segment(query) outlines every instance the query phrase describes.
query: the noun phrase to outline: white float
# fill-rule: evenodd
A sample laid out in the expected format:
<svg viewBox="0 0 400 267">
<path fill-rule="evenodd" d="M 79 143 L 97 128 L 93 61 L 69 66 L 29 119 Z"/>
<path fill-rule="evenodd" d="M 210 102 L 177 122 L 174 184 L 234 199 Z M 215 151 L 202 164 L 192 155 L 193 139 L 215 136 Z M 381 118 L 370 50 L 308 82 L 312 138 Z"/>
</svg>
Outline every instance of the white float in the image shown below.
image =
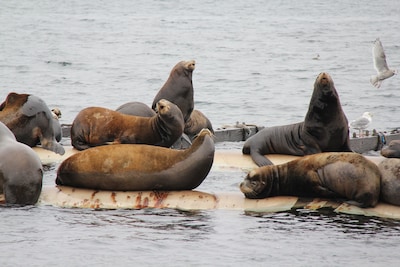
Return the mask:
<svg viewBox="0 0 400 267">
<path fill-rule="evenodd" d="M 261 212 L 278 212 L 301 208 L 316 210 L 323 208 L 331 208 L 334 212 L 368 216 L 372 216 L 396 219 L 400 219 L 400 207 L 383 203 L 379 203 L 375 208 L 361 208 L 327 199 L 309 199 L 287 196 L 272 197 L 258 200 L 246 199 L 240 191 L 231 193 L 224 192 L 210 193 L 193 190 L 189 191 L 170 191 L 166 192 L 140 191 L 131 191 L 127 192 L 117 191 L 103 191 L 62 186 L 44 186 L 38 205 L 49 205 L 68 208 L 114 209 L 168 208 L 182 210 L 205 210 L 218 209 Z M 233 150 L 216 150 L 213 169 L 215 171 L 250 170 L 257 167 L 248 155 L 243 155 L 239 149 Z M 61 162 L 72 154 L 80 152 L 71 147 L 65 146 L 66 153 L 62 156 L 37 147 L 33 148 L 39 156 L 43 164 L 56 164 Z M 282 155 L 268 155 L 269 159 L 275 164 L 281 164 L 297 158 L 296 156 Z M 380 157 L 366 157 L 377 164 L 384 158 Z"/>
</svg>

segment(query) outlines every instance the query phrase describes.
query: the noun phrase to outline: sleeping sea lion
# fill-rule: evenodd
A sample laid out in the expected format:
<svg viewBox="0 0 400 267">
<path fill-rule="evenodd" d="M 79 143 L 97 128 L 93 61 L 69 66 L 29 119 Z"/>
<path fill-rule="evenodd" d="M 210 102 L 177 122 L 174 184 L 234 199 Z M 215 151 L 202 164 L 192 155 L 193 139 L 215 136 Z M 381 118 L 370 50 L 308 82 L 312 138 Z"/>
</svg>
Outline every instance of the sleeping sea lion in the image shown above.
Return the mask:
<svg viewBox="0 0 400 267">
<path fill-rule="evenodd" d="M 65 151 L 61 144 L 58 143 L 55 136 L 53 125 L 53 117 L 51 112 L 48 107 L 42 99 L 36 96 L 28 94 L 18 94 L 13 92 L 8 94 L 7 98 L 0 106 L 0 121 L 4 123 L 14 134 L 17 140 L 31 147 L 33 147 L 39 144 L 45 149 L 50 150 L 61 155 L 65 154 Z"/>
<path fill-rule="evenodd" d="M 198 136 L 194 141 L 191 147 L 185 150 L 176 150 L 157 146 L 145 145 L 134 145 L 128 144 L 96 147 L 77 153 L 63 161 L 57 172 L 56 184 L 77 187 L 104 190 L 135 191 L 154 190 L 191 190 L 199 186 L 206 177 L 211 169 L 214 157 L 215 148 L 211 133 L 207 128 L 200 132 Z"/>
<path fill-rule="evenodd" d="M 400 140 L 391 140 L 388 146 L 382 148 L 381 151 L 381 155 L 387 158 L 400 158 Z"/>
<path fill-rule="evenodd" d="M 339 198 L 344 198 L 361 207 L 373 207 L 377 204 L 380 194 L 380 188 L 381 174 L 376 164 L 359 154 L 350 152 L 328 152 L 305 156 L 283 164 L 277 165 L 262 166 L 251 171 L 240 185 L 240 189 L 247 198 L 257 199 L 280 195 L 306 197 Z"/>
</svg>

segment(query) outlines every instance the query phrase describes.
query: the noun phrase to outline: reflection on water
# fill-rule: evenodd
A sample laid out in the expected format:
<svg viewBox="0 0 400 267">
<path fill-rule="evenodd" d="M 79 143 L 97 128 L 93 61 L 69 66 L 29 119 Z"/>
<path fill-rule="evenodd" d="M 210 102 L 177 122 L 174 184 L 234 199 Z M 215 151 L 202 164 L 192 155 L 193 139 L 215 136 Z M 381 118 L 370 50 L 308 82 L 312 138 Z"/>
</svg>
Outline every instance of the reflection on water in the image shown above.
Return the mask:
<svg viewBox="0 0 400 267">
<path fill-rule="evenodd" d="M 282 266 L 339 266 L 345 264 L 355 266 L 384 262 L 389 267 L 397 261 L 393 254 L 400 246 L 398 242 L 400 222 L 389 220 L 305 210 L 276 213 L 259 213 L 232 211 L 210 211 L 188 212 L 172 210 L 97 210 L 65 209 L 41 206 L 10 209 L 0 209 L 1 214 L 7 213 L 0 222 L 0 250 L 8 256 L 1 259 L 4 267 L 34 263 L 59 266 L 82 266 L 88 264 L 102 266 L 116 265 L 125 266 L 133 263 L 154 266 L 161 260 L 165 266 L 180 266 L 189 265 L 202 266 L 211 264 L 215 266 L 259 264 L 267 262 L 276 263 Z M 16 250 L 23 254 L 24 258 L 16 257 Z"/>
</svg>

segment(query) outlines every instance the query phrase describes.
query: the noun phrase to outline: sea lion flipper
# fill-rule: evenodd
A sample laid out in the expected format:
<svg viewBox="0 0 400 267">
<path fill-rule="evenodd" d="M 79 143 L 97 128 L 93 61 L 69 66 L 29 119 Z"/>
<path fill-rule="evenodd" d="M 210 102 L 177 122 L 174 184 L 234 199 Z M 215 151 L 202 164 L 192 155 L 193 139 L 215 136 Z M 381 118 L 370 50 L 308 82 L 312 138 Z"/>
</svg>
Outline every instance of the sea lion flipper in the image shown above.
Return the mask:
<svg viewBox="0 0 400 267">
<path fill-rule="evenodd" d="M 64 155 L 65 154 L 65 150 L 63 146 L 54 140 L 55 141 L 49 141 L 51 142 L 41 140 L 41 144 L 44 149 L 52 151 L 60 155 Z"/>
<path fill-rule="evenodd" d="M 259 166 L 273 165 L 273 163 L 271 161 L 258 151 L 251 150 L 250 155 L 254 162 Z"/>
</svg>

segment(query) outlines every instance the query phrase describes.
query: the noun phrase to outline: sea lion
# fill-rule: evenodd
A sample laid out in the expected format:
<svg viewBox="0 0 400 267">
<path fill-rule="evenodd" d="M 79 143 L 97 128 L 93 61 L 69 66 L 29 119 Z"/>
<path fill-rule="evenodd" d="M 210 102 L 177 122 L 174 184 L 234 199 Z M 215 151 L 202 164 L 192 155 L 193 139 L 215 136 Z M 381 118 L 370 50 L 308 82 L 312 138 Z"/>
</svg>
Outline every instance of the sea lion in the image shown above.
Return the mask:
<svg viewBox="0 0 400 267">
<path fill-rule="evenodd" d="M 36 96 L 28 94 L 18 94 L 13 92 L 8 94 L 7 98 L 0 106 L 0 121 L 4 123 L 14 134 L 17 141 L 21 142 L 31 147 L 33 147 L 39 144 L 45 149 L 52 151 L 58 154 L 63 155 L 65 151 L 61 144 L 56 141 L 53 125 L 53 119 L 52 114 L 45 102 L 40 98 Z"/>
<path fill-rule="evenodd" d="M 385 159 L 378 164 L 378 167 L 381 173 L 381 199 L 385 202 L 395 205 L 400 206 L 400 159 L 396 158 L 388 158 L 390 159 Z"/>
<path fill-rule="evenodd" d="M 56 141 L 59 142 L 61 141 L 62 137 L 62 129 L 61 125 L 59 121 L 59 118 L 61 118 L 61 112 L 59 108 L 54 108 L 51 110 L 53 121 L 53 129 Z"/>
<path fill-rule="evenodd" d="M 390 141 L 389 145 L 381 149 L 381 155 L 387 158 L 400 158 L 400 140 L 394 140 Z"/>
<path fill-rule="evenodd" d="M 17 141 L 14 135 L 6 125 L 0 122 L 0 194 L 4 194 L 6 204 L 33 205 L 38 201 L 42 188 L 43 171 L 41 161 L 35 152 L 28 146 Z"/>
<path fill-rule="evenodd" d="M 350 152 L 327 152 L 302 157 L 286 163 L 278 165 L 263 166 L 251 171 L 240 185 L 240 189 L 244 194 L 248 198 L 258 199 L 273 196 L 286 195 L 303 197 L 346 198 L 353 204 L 363 207 L 372 207 L 376 205 L 379 199 L 381 175 L 377 165 L 359 154 Z"/>
<path fill-rule="evenodd" d="M 200 132 L 203 128 L 209 129 L 213 134 L 214 132 L 211 122 L 201 111 L 194 109 L 191 114 L 189 118 L 185 123 L 184 133 L 188 135 L 191 139 Z"/>
<path fill-rule="evenodd" d="M 247 140 L 244 145 L 242 150 L 243 154 L 250 154 L 253 160 L 258 166 L 271 165 L 271 161 L 267 159 L 264 155 L 269 154 L 284 154 L 300 156 L 324 152 L 350 152 L 348 121 L 342 109 L 337 92 L 332 79 L 329 74 L 324 72 L 319 74 L 314 84 L 314 89 L 309 106 L 309 109 L 303 122 L 288 125 L 271 127 L 265 128 Z"/>
<path fill-rule="evenodd" d="M 194 59 L 189 61 L 182 61 L 176 64 L 171 71 L 169 76 L 167 80 L 155 97 L 153 101 L 152 108 L 154 109 L 157 102 L 161 99 L 166 99 L 174 103 L 181 109 L 185 122 L 188 120 L 194 108 L 194 96 L 192 80 L 192 74 L 195 67 L 195 63 Z"/>
<path fill-rule="evenodd" d="M 129 115 L 144 117 L 152 117 L 157 113 L 147 105 L 141 102 L 133 101 L 134 102 L 129 102 L 122 105 L 115 110 L 118 111 L 118 112 Z"/>
<path fill-rule="evenodd" d="M 73 122 L 71 129 L 71 142 L 74 147 L 79 150 L 83 150 L 95 146 L 110 144 L 146 144 L 169 147 L 182 135 L 184 127 L 184 123 L 182 114 L 179 108 L 174 104 L 162 98 L 157 104 L 157 114 L 151 118 L 127 115 L 106 108 L 96 107 L 92 107 L 86 108 L 79 112 Z"/>
<path fill-rule="evenodd" d="M 207 128 L 200 132 L 198 136 L 194 141 L 191 147 L 185 150 L 176 150 L 160 147 L 148 145 L 119 145 L 94 147 L 73 155 L 62 162 L 57 171 L 56 184 L 84 188 L 103 190 L 136 191 L 153 190 L 192 190 L 201 184 L 208 174 L 212 166 L 215 150 L 214 143 L 211 136 L 212 134 Z"/>
</svg>

